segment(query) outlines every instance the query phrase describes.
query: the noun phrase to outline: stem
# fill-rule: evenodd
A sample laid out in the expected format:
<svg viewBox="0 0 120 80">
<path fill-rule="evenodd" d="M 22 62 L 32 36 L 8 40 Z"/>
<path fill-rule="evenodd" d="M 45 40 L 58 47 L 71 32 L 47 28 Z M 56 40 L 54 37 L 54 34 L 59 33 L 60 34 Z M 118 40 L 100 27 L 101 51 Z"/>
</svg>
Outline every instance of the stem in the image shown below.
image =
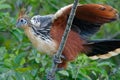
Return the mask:
<svg viewBox="0 0 120 80">
<path fill-rule="evenodd" d="M 61 56 L 63 50 L 67 39 L 70 31 L 71 30 L 71 26 L 74 18 L 77 7 L 77 3 L 78 5 L 79 0 L 74 0 L 74 3 L 71 10 L 70 15 L 67 22 L 66 28 L 62 37 L 62 39 L 59 47 L 57 52 L 54 57 L 55 59 L 55 57 L 61 60 L 60 56 Z M 57 68 L 58 63 L 56 63 L 53 61 L 52 69 L 51 69 L 47 75 L 47 80 L 55 80 L 55 75 Z"/>
</svg>

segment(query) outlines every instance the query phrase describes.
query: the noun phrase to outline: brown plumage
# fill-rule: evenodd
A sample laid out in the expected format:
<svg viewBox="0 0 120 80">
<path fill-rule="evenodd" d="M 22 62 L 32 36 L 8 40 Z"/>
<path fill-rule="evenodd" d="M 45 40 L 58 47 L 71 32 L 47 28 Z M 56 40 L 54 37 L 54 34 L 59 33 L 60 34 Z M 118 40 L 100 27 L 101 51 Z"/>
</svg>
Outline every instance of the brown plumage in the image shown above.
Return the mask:
<svg viewBox="0 0 120 80">
<path fill-rule="evenodd" d="M 66 59 L 62 59 L 63 61 L 62 63 L 58 65 L 59 68 L 66 67 L 67 63 L 68 62 L 74 60 L 80 53 L 84 53 L 92 58 L 97 59 L 102 57 L 99 56 L 101 55 L 105 55 L 101 58 L 106 58 L 113 56 L 112 54 L 106 54 L 110 51 L 116 50 L 118 48 L 120 48 L 120 40 L 108 40 L 92 41 L 88 41 L 88 38 L 97 32 L 104 23 L 107 23 L 116 20 L 118 17 L 117 10 L 111 7 L 111 6 L 99 4 L 86 4 L 82 5 L 78 5 L 76 12 L 75 17 L 73 21 L 72 27 L 70 32 L 62 54 L 65 58 Z M 60 42 L 66 26 L 68 17 L 69 17 L 70 11 L 72 7 L 72 4 L 62 8 L 57 12 L 53 15 L 41 17 L 42 16 L 35 16 L 30 19 L 29 19 L 25 16 L 23 12 L 19 16 L 19 18 L 17 24 L 24 29 L 26 34 L 29 38 L 33 44 L 39 51 L 53 55 L 57 50 L 59 46 Z M 25 23 L 23 25 L 22 20 L 25 22 L 23 19 L 24 19 L 29 23 L 25 24 Z M 104 50 L 101 51 L 96 49 L 99 48 Z M 110 43 L 113 43 L 114 45 L 113 47 Z M 117 51 L 118 54 L 120 50 L 117 50 Z M 110 45 L 110 48 L 106 48 L 107 46 L 109 47 Z M 91 57 L 94 56 L 96 57 Z M 103 57 L 106 56 L 108 57 Z"/>
</svg>

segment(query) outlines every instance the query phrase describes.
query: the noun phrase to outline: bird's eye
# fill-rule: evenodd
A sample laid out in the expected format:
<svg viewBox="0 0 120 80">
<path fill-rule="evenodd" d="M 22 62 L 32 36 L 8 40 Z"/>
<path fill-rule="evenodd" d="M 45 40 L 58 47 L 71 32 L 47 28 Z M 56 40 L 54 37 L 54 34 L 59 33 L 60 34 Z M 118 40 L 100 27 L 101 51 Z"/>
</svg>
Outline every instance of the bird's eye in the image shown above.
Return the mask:
<svg viewBox="0 0 120 80">
<path fill-rule="evenodd" d="M 23 22 L 25 20 L 21 19 L 20 22 Z"/>
<path fill-rule="evenodd" d="M 20 21 L 22 24 L 26 24 L 28 22 L 24 19 L 20 19 Z"/>
</svg>

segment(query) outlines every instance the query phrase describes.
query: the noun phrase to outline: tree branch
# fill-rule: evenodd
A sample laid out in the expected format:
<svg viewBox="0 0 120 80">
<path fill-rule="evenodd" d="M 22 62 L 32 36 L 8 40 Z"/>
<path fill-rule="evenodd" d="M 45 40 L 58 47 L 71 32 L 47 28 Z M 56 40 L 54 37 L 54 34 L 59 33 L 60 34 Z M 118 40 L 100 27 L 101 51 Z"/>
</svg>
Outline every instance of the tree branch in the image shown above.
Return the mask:
<svg viewBox="0 0 120 80">
<path fill-rule="evenodd" d="M 120 32 L 116 32 L 116 33 L 110 36 L 109 34 L 108 40 L 109 39 L 114 39 L 120 35 Z"/>
<path fill-rule="evenodd" d="M 57 69 L 57 65 L 60 63 L 57 63 L 62 61 L 61 60 L 61 55 L 65 45 L 68 35 L 71 29 L 71 27 L 75 14 L 78 2 L 80 1 L 78 0 L 74 0 L 74 3 L 71 10 L 69 18 L 67 23 L 66 28 L 62 37 L 62 39 L 59 47 L 57 52 L 54 56 L 53 58 L 53 62 L 52 69 L 48 72 L 47 76 L 47 80 L 55 80 L 55 73 Z M 57 59 L 58 61 L 58 62 L 54 61 Z"/>
</svg>

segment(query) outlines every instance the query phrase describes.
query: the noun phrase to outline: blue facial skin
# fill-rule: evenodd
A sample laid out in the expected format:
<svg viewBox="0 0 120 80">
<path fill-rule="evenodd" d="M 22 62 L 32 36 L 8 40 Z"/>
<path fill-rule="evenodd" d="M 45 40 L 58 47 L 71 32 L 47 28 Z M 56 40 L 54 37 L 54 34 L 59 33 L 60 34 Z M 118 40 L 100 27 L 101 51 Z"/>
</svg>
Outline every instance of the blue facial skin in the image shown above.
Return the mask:
<svg viewBox="0 0 120 80">
<path fill-rule="evenodd" d="M 27 21 L 25 19 L 21 18 L 22 19 L 18 20 L 17 24 L 16 22 L 16 27 L 20 27 L 27 24 Z"/>
</svg>

